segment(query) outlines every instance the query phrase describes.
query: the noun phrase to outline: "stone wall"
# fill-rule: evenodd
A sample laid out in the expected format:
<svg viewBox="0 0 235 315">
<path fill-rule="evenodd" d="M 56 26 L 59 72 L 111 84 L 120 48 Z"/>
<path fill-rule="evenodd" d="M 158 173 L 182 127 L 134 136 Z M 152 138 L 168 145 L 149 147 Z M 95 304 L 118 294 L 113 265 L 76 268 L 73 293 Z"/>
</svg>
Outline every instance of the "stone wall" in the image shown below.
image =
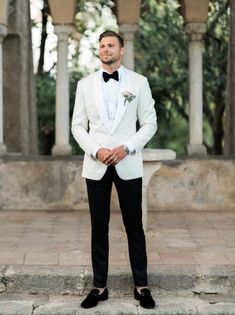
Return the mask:
<svg viewBox="0 0 235 315">
<path fill-rule="evenodd" d="M 54 209 L 58 210 L 63 209 L 70 209 L 79 210 L 88 208 L 85 183 L 81 177 L 82 157 L 74 157 L 67 158 L 55 158 L 51 157 L 37 158 L 7 157 L 0 158 L 0 209 Z M 235 160 L 213 158 L 209 159 L 196 160 L 188 159 L 163 162 L 161 168 L 153 177 L 150 183 L 149 192 L 149 209 L 154 211 L 161 210 L 235 210 Z M 112 197 L 112 210 L 118 209 L 118 204 L 115 190 Z"/>
<path fill-rule="evenodd" d="M 163 163 L 161 168 L 157 174 L 153 178 L 150 184 L 149 199 L 149 207 L 153 210 L 157 209 L 162 210 L 168 209 L 177 210 L 235 210 L 235 159 L 231 160 L 219 159 L 208 159 L 196 160 L 189 159 L 185 160 L 177 160 Z"/>
</svg>

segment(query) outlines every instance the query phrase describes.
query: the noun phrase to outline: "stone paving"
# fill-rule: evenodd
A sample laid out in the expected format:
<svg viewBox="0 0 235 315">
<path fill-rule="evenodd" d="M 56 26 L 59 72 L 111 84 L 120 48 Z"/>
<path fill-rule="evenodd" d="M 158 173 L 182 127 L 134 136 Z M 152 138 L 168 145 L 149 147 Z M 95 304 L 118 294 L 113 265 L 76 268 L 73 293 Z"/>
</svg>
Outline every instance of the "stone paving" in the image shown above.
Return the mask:
<svg viewBox="0 0 235 315">
<path fill-rule="evenodd" d="M 80 211 L 14 211 L 0 211 L 1 228 L 0 233 L 0 265 L 8 264 L 31 265 L 58 265 L 62 266 L 77 265 L 90 265 L 90 232 L 89 213 Z M 148 265 L 196 265 L 200 266 L 221 265 L 235 265 L 235 212 L 196 212 L 190 211 L 186 212 L 163 212 L 149 212 L 149 227 L 146 236 L 148 252 Z M 113 212 L 111 216 L 110 229 L 110 266 L 129 266 L 126 237 L 119 212 Z"/>
<path fill-rule="evenodd" d="M 99 303 L 96 308 L 86 310 L 81 308 L 77 297 L 45 296 L 40 296 L 36 298 L 32 296 L 23 295 L 23 296 L 18 295 L 11 298 L 7 301 L 1 301 L 1 295 L 0 298 L 0 314 L 7 315 L 87 315 L 184 315 L 210 315 L 223 315 L 235 315 L 235 309 L 234 302 L 230 297 L 225 304 L 225 302 L 213 303 L 209 304 L 206 300 L 197 298 L 167 297 L 159 297 L 157 303 L 159 304 L 152 310 L 147 310 L 140 307 L 133 299 L 129 298 L 116 299 L 112 298 L 104 302 Z"/>
<path fill-rule="evenodd" d="M 150 212 L 149 217 L 149 228 L 146 234 L 149 268 L 151 272 L 151 282 L 158 282 L 158 287 L 153 288 L 153 293 L 157 300 L 158 306 L 153 310 L 143 310 L 132 297 L 133 284 L 125 279 L 131 280 L 126 237 L 122 224 L 120 214 L 116 212 L 112 212 L 110 226 L 110 299 L 93 310 L 81 310 L 80 305 L 82 297 L 91 285 L 91 271 L 88 279 L 78 276 L 85 270 L 91 270 L 90 261 L 90 233 L 89 214 L 84 211 L 22 211 L 0 210 L 0 217 L 0 315 L 64 315 L 95 314 L 104 315 L 157 314 L 161 315 L 172 314 L 218 315 L 227 314 L 235 314 L 235 212 L 174 211 Z M 177 294 L 179 286 L 190 289 L 185 294 L 182 290 Z M 166 290 L 161 290 L 161 281 Z M 82 282 L 79 288 L 77 280 Z M 73 295 L 77 287 L 79 292 Z M 124 286 L 129 293 L 123 291 Z M 128 279 L 125 274 L 130 274 Z M 34 287 L 32 291 L 27 289 Z"/>
</svg>

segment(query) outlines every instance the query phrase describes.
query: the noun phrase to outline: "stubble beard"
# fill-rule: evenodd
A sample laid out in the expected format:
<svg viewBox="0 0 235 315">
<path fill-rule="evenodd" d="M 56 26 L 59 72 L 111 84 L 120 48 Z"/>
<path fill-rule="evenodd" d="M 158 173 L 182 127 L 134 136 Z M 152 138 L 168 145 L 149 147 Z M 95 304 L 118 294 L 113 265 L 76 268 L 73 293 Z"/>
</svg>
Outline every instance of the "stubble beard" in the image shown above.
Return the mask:
<svg viewBox="0 0 235 315">
<path fill-rule="evenodd" d="M 106 61 L 107 60 L 104 60 L 101 56 L 100 59 L 103 64 L 110 65 L 114 64 L 114 63 L 118 61 L 114 58 L 112 58 Z"/>
</svg>

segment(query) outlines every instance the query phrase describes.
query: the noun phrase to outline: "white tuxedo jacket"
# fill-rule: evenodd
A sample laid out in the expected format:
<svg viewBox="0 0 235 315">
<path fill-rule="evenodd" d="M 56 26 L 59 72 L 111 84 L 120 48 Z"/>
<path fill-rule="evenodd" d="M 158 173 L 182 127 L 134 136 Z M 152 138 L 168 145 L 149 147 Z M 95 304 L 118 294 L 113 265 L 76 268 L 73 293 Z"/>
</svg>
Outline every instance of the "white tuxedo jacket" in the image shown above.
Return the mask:
<svg viewBox="0 0 235 315">
<path fill-rule="evenodd" d="M 128 155 L 117 164 L 115 166 L 117 172 L 120 177 L 125 180 L 137 178 L 143 176 L 142 150 L 145 145 L 155 133 L 157 129 L 156 114 L 154 107 L 154 102 L 147 79 L 143 76 L 138 74 L 123 67 L 122 75 L 120 85 L 117 110 L 114 123 L 111 130 L 109 126 L 103 96 L 102 81 L 102 71 L 100 70 L 79 81 L 77 87 L 72 123 L 72 133 L 78 144 L 85 152 L 83 167 L 82 176 L 89 179 L 98 180 L 102 178 L 106 171 L 107 166 L 91 156 L 92 151 L 97 145 L 102 147 L 111 148 L 124 144 L 136 150 L 136 154 Z M 126 101 L 123 95 L 123 91 L 129 91 L 136 97 L 130 102 Z M 138 119 L 140 127 L 137 132 L 136 125 Z"/>
</svg>

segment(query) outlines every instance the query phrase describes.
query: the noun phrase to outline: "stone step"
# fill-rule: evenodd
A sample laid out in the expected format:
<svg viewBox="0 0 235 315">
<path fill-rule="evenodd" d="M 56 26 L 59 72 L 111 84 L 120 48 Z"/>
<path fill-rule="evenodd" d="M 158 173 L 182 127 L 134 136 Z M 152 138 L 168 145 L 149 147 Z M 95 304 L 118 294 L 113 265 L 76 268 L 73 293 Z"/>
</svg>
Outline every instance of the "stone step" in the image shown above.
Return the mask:
<svg viewBox="0 0 235 315">
<path fill-rule="evenodd" d="M 92 272 L 90 267 L 72 266 L 61 266 L 9 265 L 4 266 L 0 266 L 0 293 L 5 291 L 8 293 L 49 294 L 59 295 L 72 294 L 82 295 L 89 291 L 92 286 Z M 222 294 L 226 296 L 235 295 L 235 273 L 234 266 L 225 265 L 221 265 L 210 267 L 208 266 L 203 269 L 193 265 L 159 265 L 155 267 L 149 267 L 149 285 L 154 292 L 158 295 L 167 295 L 171 294 L 184 295 L 217 294 Z M 108 285 L 110 292 L 110 296 L 132 296 L 133 287 L 133 283 L 130 271 L 126 267 L 117 266 L 109 268 L 109 273 Z"/>
<path fill-rule="evenodd" d="M 80 307 L 81 300 L 84 298 L 80 296 L 65 296 L 43 295 L 10 294 L 5 293 L 0 295 L 0 314 L 3 315 L 180 315 L 208 315 L 235 314 L 235 304 L 234 297 L 227 297 L 220 295 L 207 297 L 203 296 L 185 297 L 187 296 L 157 296 L 156 298 L 157 306 L 151 310 L 144 309 L 137 304 L 139 303 L 132 298 L 134 297 L 110 298 L 104 302 L 100 302 L 96 308 L 85 310 Z"/>
</svg>

